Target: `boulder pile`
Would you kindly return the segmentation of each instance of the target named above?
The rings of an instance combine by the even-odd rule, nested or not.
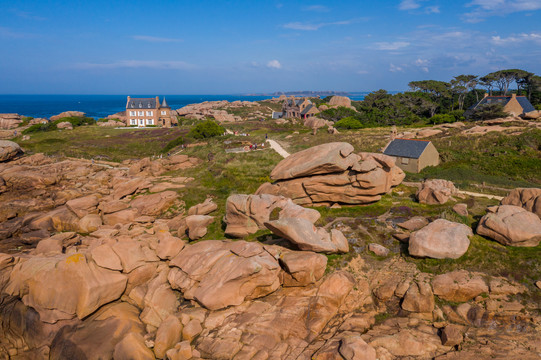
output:
[[[17,128],[23,120],[21,115],[12,113],[4,113],[0,114],[0,129],[8,130]]]
[[[458,191],[452,182],[447,180],[437,179],[431,179],[423,182],[421,188],[416,195],[417,198],[420,203],[429,204],[443,204],[447,202],[454,195],[458,194]]]
[[[281,195],[292,199],[294,203],[301,205],[331,205],[335,203],[344,204],[365,204],[377,201],[393,187],[399,184],[404,179],[405,175],[401,169],[396,166],[393,159],[385,155],[368,153],[355,154],[353,147],[347,143],[328,143],[307,149],[291,155],[279,163],[272,171],[270,177],[275,182],[263,184],[255,194],[262,194]]]

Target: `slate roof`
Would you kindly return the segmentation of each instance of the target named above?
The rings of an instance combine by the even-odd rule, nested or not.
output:
[[[165,97],[164,97],[161,105],[160,108],[170,108],[167,103]]]
[[[127,108],[132,109],[153,109],[157,108],[156,103],[156,99],[154,98],[130,98],[130,100],[127,106]]]
[[[307,114],[310,110],[311,109],[314,107],[313,104],[311,104],[309,105],[302,110],[301,113],[303,115]]]
[[[517,100],[522,107],[525,113],[536,110],[535,109],[535,108],[529,101],[526,97],[518,96],[517,95]]]
[[[390,142],[386,148],[383,153],[386,155],[398,157],[404,157],[418,159],[424,151],[430,142],[431,141],[423,140],[401,139],[395,139]]]

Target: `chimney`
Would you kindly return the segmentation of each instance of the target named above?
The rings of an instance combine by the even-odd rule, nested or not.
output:
[[[517,96],[516,93],[512,93],[511,97],[513,98],[511,99],[516,99]]]
[[[484,98],[488,97],[489,95],[490,94],[486,93],[484,94]]]

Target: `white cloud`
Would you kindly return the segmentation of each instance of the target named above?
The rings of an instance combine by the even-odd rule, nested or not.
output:
[[[541,33],[529,33],[531,34],[522,33],[522,34],[510,36],[506,38],[503,38],[499,36],[491,36],[491,43],[500,46],[517,44],[531,41],[541,43]]]
[[[131,37],[136,40],[151,42],[179,42],[183,41],[182,39],[174,38],[168,38],[151,36],[141,35],[135,35]]]
[[[465,6],[474,8],[471,12],[465,14],[465,21],[473,23],[482,21],[486,18],[492,16],[502,16],[517,12],[541,10],[541,0],[474,0]]]
[[[321,12],[329,12],[330,10],[327,6],[321,5],[310,5],[312,6],[307,6],[303,8],[304,11]]]
[[[402,10],[411,10],[418,9],[421,5],[416,1],[418,0],[402,0],[400,4],[399,5],[399,9]]]
[[[311,23],[293,22],[282,25],[283,28],[296,30],[313,31],[317,30],[323,27],[337,25],[347,25],[367,19],[363,18],[359,18],[357,19],[345,20],[341,21],[329,22],[315,23]]]
[[[196,66],[182,61],[171,61],[149,60],[122,60],[117,62],[105,63],[79,63],[75,65],[76,68],[83,69],[105,69],[138,68],[162,69],[177,70],[187,70],[196,68]]]
[[[440,13],[440,9],[439,6],[429,6],[425,8],[425,12],[428,14],[435,13]]]
[[[392,72],[402,72],[403,70],[404,69],[400,66],[397,66],[391,63],[390,66],[389,71]]]
[[[274,69],[281,69],[282,65],[281,64],[278,60],[271,60],[267,63],[267,67]]]
[[[429,72],[429,68],[428,67],[429,61],[425,59],[418,58],[414,63],[417,67],[419,67],[422,71],[427,72]]]
[[[379,42],[375,43],[376,49],[379,50],[396,50],[404,48],[409,46],[410,44],[409,42],[399,41],[395,42]]]

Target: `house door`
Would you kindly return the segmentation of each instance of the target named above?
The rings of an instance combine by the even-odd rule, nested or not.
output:
[[[139,119],[139,127],[144,127],[144,119]]]

